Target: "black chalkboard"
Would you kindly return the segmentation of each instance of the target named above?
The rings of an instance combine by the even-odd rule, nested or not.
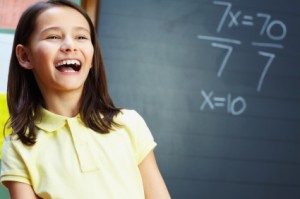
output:
[[[173,199],[194,199],[300,199],[300,51],[300,2],[292,0],[247,0],[221,1],[199,0],[102,0],[100,5],[99,38],[106,65],[111,95],[117,106],[135,109],[144,117],[158,143],[156,154],[159,165]]]

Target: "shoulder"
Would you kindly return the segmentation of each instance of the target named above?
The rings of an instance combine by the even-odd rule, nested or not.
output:
[[[131,125],[138,124],[140,122],[144,122],[144,120],[140,114],[137,111],[128,109],[122,109],[119,114],[115,117],[115,122],[116,122],[121,125]]]
[[[27,155],[30,151],[35,150],[36,147],[35,146],[36,144],[32,146],[30,146],[23,144],[21,140],[18,137],[18,135],[12,134],[5,136],[2,147],[2,160],[9,158],[14,156],[19,158]]]
[[[122,109],[121,111],[115,119],[114,121],[119,125],[120,125],[120,128],[124,130],[129,134],[139,139],[145,139],[153,140],[152,134],[148,126],[143,118],[138,112],[134,110]]]
[[[124,129],[131,134],[139,136],[147,135],[149,134],[150,135],[151,133],[145,121],[141,115],[136,111],[134,110],[122,109],[120,113],[114,118],[114,121],[123,129]]]
[[[10,134],[5,136],[2,148],[2,150],[4,150],[8,148],[14,147],[18,147],[22,146],[22,143],[20,139],[18,139],[18,136],[13,134]]]
[[[22,151],[27,147],[21,142],[21,140],[17,138],[19,137],[16,135],[10,135],[12,134],[5,136],[2,147],[2,160],[6,160],[5,159],[13,156],[17,156],[21,153],[19,152]]]

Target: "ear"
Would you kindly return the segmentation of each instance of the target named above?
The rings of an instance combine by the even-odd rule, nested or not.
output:
[[[33,67],[30,61],[29,50],[26,46],[19,44],[16,47],[16,55],[19,63],[24,69],[28,69],[29,70],[33,69]]]

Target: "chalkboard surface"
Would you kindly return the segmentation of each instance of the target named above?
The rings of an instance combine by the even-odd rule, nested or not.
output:
[[[160,168],[173,199],[188,199],[300,199],[300,24],[300,2],[292,0],[248,0],[220,1],[198,0],[103,0],[100,5],[99,36],[107,71],[111,94],[117,106],[135,109],[144,117],[159,145],[155,151]]]

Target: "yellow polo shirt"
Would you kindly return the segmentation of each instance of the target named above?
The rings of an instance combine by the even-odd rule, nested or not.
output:
[[[138,166],[145,157],[156,145],[148,128],[141,116],[136,112],[132,110],[123,110],[114,120],[123,126],[114,130],[108,134],[99,134],[88,128],[84,125],[79,116],[72,118],[60,116],[43,109],[41,121],[36,122],[37,143],[31,147],[24,145],[18,140],[7,136],[4,141],[3,150],[1,174],[1,181],[16,181],[26,183],[31,185],[38,196],[44,199],[136,199],[140,199],[144,198],[144,194],[142,181]]]

